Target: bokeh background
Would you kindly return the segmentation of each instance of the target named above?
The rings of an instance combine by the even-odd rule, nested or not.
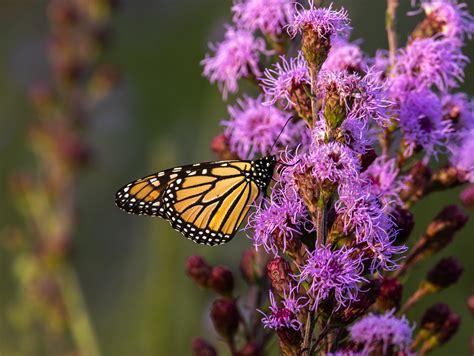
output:
[[[219,121],[226,117],[226,108],[216,87],[211,85],[202,77],[199,62],[205,55],[208,41],[220,40],[223,34],[222,25],[229,20],[231,0],[122,0],[120,8],[113,20],[113,41],[104,58],[118,68],[121,78],[119,85],[91,115],[86,138],[95,151],[93,167],[81,174],[78,183],[78,219],[74,236],[73,267],[77,272],[87,306],[103,355],[189,355],[192,336],[201,335],[214,340],[215,336],[207,316],[211,295],[195,287],[185,275],[183,265],[186,256],[197,253],[207,257],[210,262],[228,264],[238,273],[239,254],[251,243],[243,234],[229,245],[211,248],[196,245],[182,238],[162,220],[122,214],[113,204],[115,190],[130,180],[167,167],[214,159],[209,147],[210,139],[220,131]],[[18,170],[29,170],[34,164],[26,132],[32,113],[27,100],[27,88],[34,82],[47,80],[50,75],[45,47],[48,28],[45,0],[1,0],[0,9],[0,229],[23,223],[14,207],[14,202],[8,187],[11,174]],[[430,296],[408,315],[416,321],[426,307],[437,301],[447,301],[463,318],[463,325],[458,335],[439,351],[438,355],[468,355],[473,323],[466,306],[466,300],[472,291],[474,271],[472,260],[474,223],[472,220],[443,255],[455,254],[465,264],[466,270],[460,283],[437,295]],[[352,19],[354,30],[352,39],[363,39],[362,48],[372,55],[377,48],[387,47],[384,26],[385,2],[380,0],[335,1],[335,5],[346,6]],[[17,294],[17,284],[12,271],[14,256],[5,248],[0,250],[0,355],[19,355],[19,343],[24,342],[12,324],[12,310]],[[415,207],[417,236],[445,203],[458,201],[459,189],[448,193],[434,194]],[[413,27],[418,18],[403,16],[409,9],[409,0],[403,0],[398,23],[402,40]],[[417,267],[418,274],[410,277],[405,295],[414,290],[428,267],[438,256]],[[464,88],[470,95],[474,94],[474,65],[469,65]],[[466,52],[470,58],[474,58],[474,45],[469,45]]]

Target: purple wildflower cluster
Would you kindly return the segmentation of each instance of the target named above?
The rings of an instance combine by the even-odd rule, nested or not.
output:
[[[468,58],[463,55],[464,41],[474,35],[474,19],[467,10],[467,6],[454,0],[422,0],[412,15],[424,16],[403,47],[397,49],[392,40],[389,50],[378,50],[373,57],[363,52],[360,41],[350,42],[350,21],[346,10],[320,7],[310,0],[305,6],[287,1],[234,0],[234,25],[228,26],[225,41],[210,48],[215,52],[203,61],[205,77],[218,84],[224,96],[237,93],[239,79],[249,78],[262,93],[256,98],[244,95],[228,108],[229,118],[221,122],[225,129],[217,153],[222,157],[254,158],[276,154],[278,161],[271,190],[250,215],[246,231],[255,248],[244,253],[241,269],[252,293],[259,288],[264,295],[270,284],[268,308],[252,299],[248,320],[239,316],[246,342],[257,343],[261,351],[270,332],[276,331],[282,353],[310,355],[319,349],[334,355],[405,354],[429,351],[447,341],[446,334],[454,326],[441,323],[436,330],[415,329],[403,314],[424,296],[442,289],[456,282],[462,270],[454,258],[443,262],[445,274],[434,269],[416,292],[401,306],[403,287],[400,277],[414,266],[448,245],[457,231],[466,224],[466,216],[455,206],[447,206],[435,218],[409,252],[404,244],[414,225],[410,207],[429,193],[474,181],[474,102],[467,94],[455,91],[462,83]],[[263,314],[262,328],[253,329],[254,334],[248,335],[249,325],[256,319],[255,309]],[[448,166],[430,165],[440,156],[447,156]],[[237,328],[228,342],[236,355]],[[395,31],[391,17],[387,24],[389,35]],[[459,319],[450,311],[451,323]]]

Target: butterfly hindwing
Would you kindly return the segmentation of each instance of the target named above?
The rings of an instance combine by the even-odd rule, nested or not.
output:
[[[220,244],[230,241],[238,229],[251,206],[262,191],[266,189],[271,179],[275,162],[274,156],[270,156],[261,160],[253,161],[218,161],[179,167],[160,172],[135,181],[125,186],[117,192],[116,201],[118,206],[130,213],[159,216],[169,221],[172,227],[194,242],[210,245]]]

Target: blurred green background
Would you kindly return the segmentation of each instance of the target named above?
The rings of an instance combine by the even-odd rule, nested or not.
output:
[[[213,263],[225,263],[237,271],[240,253],[251,244],[243,235],[226,246],[211,248],[196,245],[182,238],[161,220],[122,214],[113,204],[115,189],[130,180],[170,166],[214,159],[209,147],[210,139],[220,131],[219,120],[226,117],[226,108],[216,87],[211,85],[202,77],[199,63],[207,50],[207,42],[222,39],[222,24],[230,20],[230,0],[122,0],[122,7],[113,20],[114,41],[105,58],[119,68],[121,81],[110,97],[95,110],[91,118],[87,141],[94,147],[96,158],[93,168],[81,175],[79,183],[79,216],[74,242],[73,264],[78,274],[103,355],[189,355],[192,336],[202,335],[214,340],[215,336],[206,313],[213,296],[195,286],[185,275],[183,265],[186,256],[197,253],[205,256]],[[0,8],[0,228],[20,222],[7,187],[11,172],[19,169],[28,170],[33,163],[27,140],[26,129],[32,114],[26,99],[26,90],[31,83],[49,78],[45,44],[48,28],[45,12],[46,0],[1,0]],[[416,321],[426,306],[438,301],[447,301],[463,318],[463,325],[458,335],[436,354],[469,355],[469,341],[473,323],[466,306],[466,300],[472,291],[474,272],[472,260],[474,224],[472,220],[443,255],[455,254],[465,264],[466,270],[460,283],[438,295],[430,296],[409,315]],[[335,1],[348,9],[355,29],[351,39],[363,39],[363,48],[372,55],[377,48],[387,47],[384,26],[385,2],[380,0]],[[0,255],[0,355],[17,355],[18,340],[9,320],[9,309],[15,298],[14,281],[12,274],[12,257],[2,249]],[[433,195],[415,207],[417,236],[445,203],[458,201],[459,190]],[[405,38],[418,19],[402,16],[408,9],[408,0],[401,5],[399,23],[401,38]],[[429,265],[436,261],[438,256],[418,267],[419,275],[411,275],[405,295],[415,289]],[[474,95],[474,65],[467,68],[465,90]],[[467,49],[469,58],[474,58],[474,45],[469,45]]]

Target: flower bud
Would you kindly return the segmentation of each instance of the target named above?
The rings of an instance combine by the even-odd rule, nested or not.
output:
[[[439,331],[447,319],[451,312],[449,306],[444,303],[437,303],[426,310],[422,317],[421,322],[421,329],[432,334],[433,334]]]
[[[460,198],[464,205],[469,208],[469,209],[474,210],[474,184],[472,185],[471,185],[467,188],[461,193]]]
[[[192,342],[192,346],[193,356],[217,356],[217,353],[214,347],[203,338],[201,337],[196,337]]]
[[[390,310],[394,308],[397,309],[400,307],[403,291],[403,286],[397,278],[384,277],[381,282],[380,293],[377,299],[377,308],[382,311]]]
[[[291,272],[290,266],[286,260],[280,257],[276,257],[271,261],[267,264],[267,275],[271,282],[273,288],[276,292],[282,296],[284,295],[285,291],[288,291],[290,287],[289,284],[289,277],[288,277]]]
[[[236,354],[239,356],[258,356],[262,354],[262,348],[258,344],[256,341],[250,341]]]
[[[422,197],[431,178],[432,174],[431,169],[420,161],[419,160],[410,170],[408,176],[406,187],[400,194],[402,201],[413,203],[417,201]]]
[[[230,340],[236,332],[238,328],[239,322],[239,312],[236,304],[234,300],[221,298],[214,301],[211,308],[210,316],[214,326],[216,330],[221,336],[227,340]]]
[[[311,98],[306,94],[311,92],[311,87],[306,84],[301,84],[299,85],[293,85],[290,91],[291,95],[291,102],[293,103],[293,107],[296,112],[299,116],[307,121],[311,120],[312,113]]]
[[[211,275],[212,267],[206,263],[206,262],[202,257],[197,255],[194,255],[187,258],[185,265],[186,272],[189,277],[193,279],[195,283],[202,287],[208,287],[208,281]]]
[[[345,103],[340,97],[337,88],[328,86],[326,88],[327,92],[324,101],[324,106],[323,110],[325,119],[328,126],[333,129],[338,128],[342,124],[345,119],[347,114],[346,109],[348,107],[348,103]]]
[[[212,139],[211,146],[212,151],[220,158],[218,159],[227,160],[237,159],[239,158],[235,153],[231,152],[227,137],[223,134],[219,134]]]
[[[243,252],[240,263],[240,270],[241,274],[247,283],[255,283],[258,278],[259,278],[257,270],[256,259],[256,251],[252,248],[248,248]]]
[[[362,286],[360,291],[357,296],[357,299],[353,300],[348,308],[341,308],[338,313],[337,320],[345,324],[349,324],[362,315],[375,303],[379,295],[381,290],[380,288],[381,284],[379,280],[373,280],[366,283]]]
[[[231,297],[234,286],[234,278],[232,272],[227,268],[223,266],[217,266],[212,269],[211,274],[208,280],[208,285],[211,289],[220,294],[224,296]]]
[[[421,322],[420,328],[414,342],[413,348],[418,346],[422,340],[426,340],[432,337],[439,332],[451,313],[451,311],[448,305],[444,303],[437,303],[426,310],[422,317]]]
[[[413,230],[415,224],[413,214],[409,210],[404,208],[400,206],[397,206],[392,213],[397,231],[398,231],[396,238],[396,244],[400,245],[405,243]]]
[[[364,154],[361,154],[359,158],[361,163],[361,173],[365,171],[375,160],[377,158],[377,154],[374,148],[370,146],[369,146]]]
[[[474,317],[474,294],[470,296],[468,300],[468,306],[472,316]]]
[[[281,328],[277,330],[277,335],[278,335],[281,352],[282,355],[298,355],[300,350],[301,346],[302,339],[301,332],[292,328]]]
[[[467,223],[468,217],[455,205],[449,205],[442,210],[429,225],[424,233],[416,244],[412,249],[404,264],[397,274],[400,275],[414,265],[428,257],[438,252],[451,243],[456,232],[462,228]]]
[[[451,312],[446,319],[443,324],[435,334],[427,340],[424,343],[420,351],[420,354],[425,354],[437,347],[442,345],[449,341],[456,333],[458,331],[461,321],[460,316],[453,312]]]
[[[426,278],[427,282],[431,284],[438,290],[444,289],[450,286],[458,281],[464,269],[460,262],[454,257],[448,257],[439,261],[428,273]]]

